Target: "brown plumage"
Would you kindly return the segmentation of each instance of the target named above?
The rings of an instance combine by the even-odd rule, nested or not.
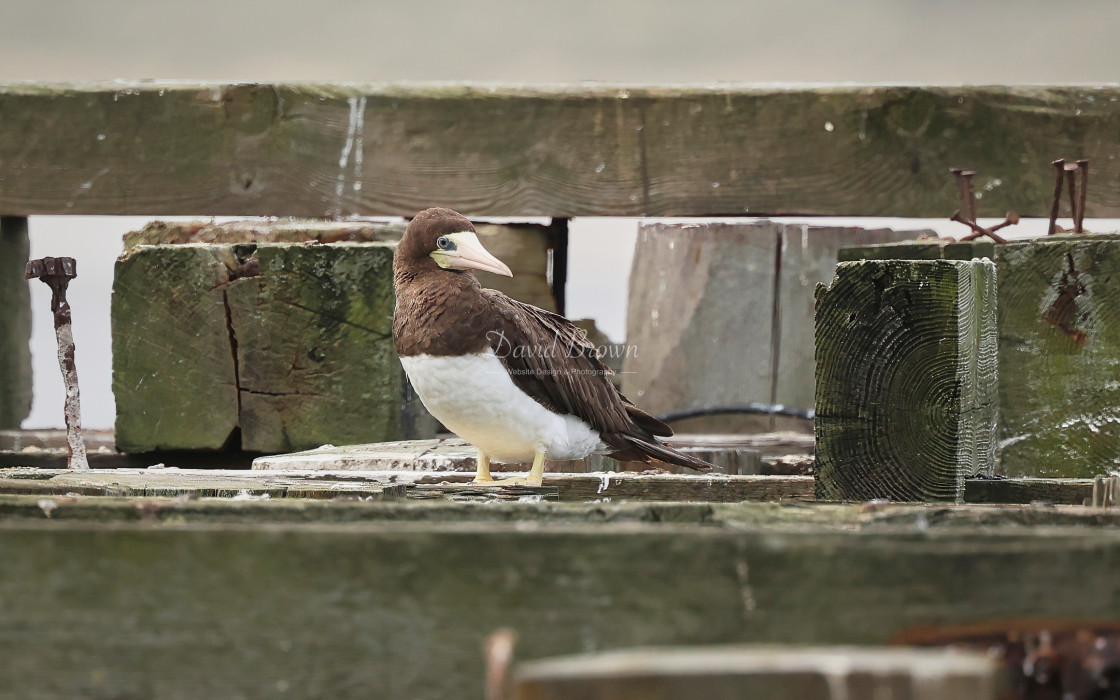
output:
[[[432,256],[442,236],[475,229],[468,220],[450,209],[425,209],[410,223],[394,257],[394,278],[397,297],[393,336],[400,356],[459,356],[493,350],[518,388],[551,412],[574,415],[592,427],[612,450],[608,455],[623,461],[661,461],[698,470],[709,470],[712,466],[660,442],[657,438],[672,436],[672,428],[633,405],[610,381],[611,370],[600,361],[585,332],[561,316],[510,298],[497,291],[483,288],[470,270],[443,269]]]

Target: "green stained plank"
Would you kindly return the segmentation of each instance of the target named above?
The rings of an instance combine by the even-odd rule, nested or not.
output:
[[[227,443],[238,424],[238,398],[236,368],[230,346],[223,282],[229,282],[228,268],[218,248],[199,246],[179,246],[163,249],[137,248],[118,259],[115,270],[111,311],[112,325],[113,391],[117,406],[116,445],[122,452],[142,452],[160,449],[219,449]]]
[[[13,214],[409,215],[436,202],[473,215],[617,215],[792,214],[945,216],[955,208],[956,194],[947,169],[964,165],[981,173],[980,216],[1002,216],[1009,208],[1025,216],[1046,216],[1052,187],[1052,158],[1091,158],[1094,176],[1087,209],[1089,217],[1120,215],[1120,87],[843,87],[791,88],[732,85],[683,87],[402,85],[110,83],[0,85],[0,110],[6,127],[0,137],[0,210]]]
[[[1120,291],[1120,239],[1096,240],[1046,240],[1000,246],[997,263],[1001,267],[999,317],[1000,330],[1001,466],[1009,476],[1088,477],[1115,469],[1120,461]]]
[[[393,350],[390,325],[394,300],[391,269],[392,243],[340,243],[313,245],[265,244],[135,246],[118,261],[113,310],[114,386],[118,406],[117,437],[121,451],[142,452],[157,449],[215,449],[224,445],[235,427],[240,427],[240,447],[250,451],[267,452],[430,435],[433,426],[416,401],[405,399],[403,372]]]
[[[991,473],[994,466],[996,416],[995,267],[989,262],[887,260],[840,263],[835,281],[827,288],[818,286],[816,340],[816,472],[818,497],[829,499],[962,500],[965,477]]]
[[[982,241],[963,243],[908,243],[842,248],[840,259],[906,259],[990,257],[997,268],[1000,429],[999,467],[1003,474],[1017,477],[1090,477],[1115,468],[1120,459],[1120,385],[1116,380],[1120,359],[1120,322],[1114,280],[1120,272],[1120,236],[1115,234],[1061,235],[1000,245]]]
[[[55,697],[352,697],[407,698],[480,697],[483,680],[482,642],[496,628],[509,627],[519,632],[518,660],[642,645],[735,643],[882,644],[912,628],[1022,618],[1116,619],[1116,566],[1120,537],[1114,528],[1079,530],[1033,527],[918,531],[915,517],[878,533],[809,526],[728,528],[658,523],[547,524],[479,522],[286,525],[93,523],[30,521],[0,523],[0,598],[4,607],[0,644],[5,653],[0,695]]]

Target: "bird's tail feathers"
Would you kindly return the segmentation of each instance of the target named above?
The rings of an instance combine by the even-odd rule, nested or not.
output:
[[[656,439],[649,441],[631,435],[623,435],[622,438],[636,450],[644,455],[663,462],[703,472],[712,470],[714,465],[677,450],[668,445],[656,441]]]

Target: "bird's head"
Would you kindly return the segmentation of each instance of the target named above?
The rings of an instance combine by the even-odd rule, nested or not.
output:
[[[469,220],[451,209],[441,208],[430,208],[419,213],[408,225],[404,235],[396,250],[394,266],[419,270],[440,268],[445,270],[460,271],[475,269],[512,277],[509,267],[487,251],[478,240],[474,227]]]

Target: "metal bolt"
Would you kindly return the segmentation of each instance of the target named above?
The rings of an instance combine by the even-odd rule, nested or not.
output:
[[[1083,223],[1085,214],[1088,179],[1089,159],[1078,159],[1077,164],[1081,172],[1081,184],[1080,199],[1075,227],[1075,233],[1083,233]]]
[[[67,430],[67,441],[69,453],[68,465],[70,469],[89,469],[80,426],[80,403],[75,360],[75,346],[72,332],[70,307],[66,299],[66,290],[70,280],[76,277],[76,261],[72,258],[45,258],[28,261],[24,275],[28,279],[39,278],[52,289],[52,309],[58,347],[58,356],[65,389],[64,413]]]
[[[1052,235],[1056,233],[1056,222],[1059,210],[1061,197],[1061,191],[1064,175],[1064,159],[1059,158],[1051,163],[1056,169],[1057,175],[1047,235]]]

